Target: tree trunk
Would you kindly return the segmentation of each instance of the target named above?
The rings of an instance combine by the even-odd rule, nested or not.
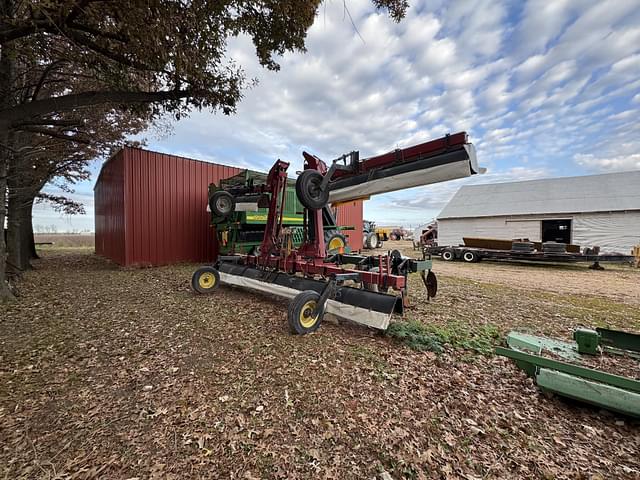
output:
[[[28,251],[31,260],[40,258],[36,250],[34,234],[33,227],[33,202],[32,200],[29,210],[28,214],[28,218],[25,222],[27,226],[27,232],[26,234],[28,242]]]
[[[32,238],[29,237],[31,221],[31,209],[33,202],[33,197],[30,197],[26,188],[20,185],[19,175],[14,175],[10,168],[8,183],[9,196],[7,222],[8,228],[7,250],[9,271],[18,274],[31,268],[30,260],[31,260],[30,242]]]
[[[8,167],[11,154],[9,142],[9,121],[0,121],[0,229],[3,233],[0,237],[0,301],[14,298],[8,286],[6,271],[6,247],[4,231],[5,219]],[[10,42],[0,46],[0,110],[12,107],[14,103],[13,98],[9,93],[13,84],[15,56],[15,52]],[[0,0],[0,15],[6,19],[11,19],[14,15],[14,9],[13,0]]]
[[[8,128],[0,124],[0,227],[2,231],[2,235],[0,235],[0,301],[4,301],[13,297],[7,282],[6,271],[6,248],[4,231],[5,217],[6,195],[7,188],[6,187],[8,155],[7,145],[8,143]]]

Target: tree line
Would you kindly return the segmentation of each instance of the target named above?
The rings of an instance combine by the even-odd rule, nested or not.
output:
[[[258,61],[267,69],[278,70],[277,57],[288,51],[304,51],[306,34],[317,14],[322,0],[141,0],[115,1],[87,0],[0,0],[0,226],[6,226],[6,235],[0,235],[0,300],[12,297],[7,274],[18,275],[29,268],[31,260],[36,254],[33,242],[32,208],[38,197],[70,212],[80,207],[65,196],[55,196],[42,192],[45,185],[55,182],[64,189],[89,176],[88,166],[95,158],[103,158],[132,136],[162,118],[180,119],[194,109],[207,109],[232,115],[241,99],[246,80],[242,67],[228,56],[227,41],[242,34],[252,39]],[[393,20],[400,21],[407,9],[407,0],[371,0],[377,9],[385,9]]]

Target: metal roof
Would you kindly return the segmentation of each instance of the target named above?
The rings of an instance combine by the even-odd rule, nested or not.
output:
[[[439,219],[515,215],[546,214],[640,210],[640,171],[627,172],[571,177],[566,177],[494,184],[468,185],[462,186],[437,217]]]

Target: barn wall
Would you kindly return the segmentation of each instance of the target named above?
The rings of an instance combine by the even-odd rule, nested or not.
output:
[[[536,216],[537,220],[515,217],[486,217],[463,219],[446,219],[438,220],[438,244],[443,246],[450,245],[459,245],[463,243],[463,237],[477,237],[502,239],[527,238],[533,241],[540,241],[541,237],[541,229],[540,216]]]
[[[240,169],[141,149],[125,148],[126,196],[127,213],[126,226],[126,265],[159,265],[183,262],[201,262],[212,261],[217,255],[217,243],[215,233],[209,223],[209,215],[206,211],[209,184],[239,173]]]
[[[535,215],[469,218],[459,219],[438,219],[438,244],[442,246],[453,245],[459,245],[463,243],[462,237],[481,237],[503,239],[527,238],[533,241],[541,241],[541,219],[572,219],[572,227],[571,238],[572,243],[582,246],[600,246],[603,251],[628,253],[633,245],[640,243],[640,211],[629,211],[628,212],[588,213]]]
[[[600,246],[603,251],[616,252],[628,254],[633,245],[640,244],[640,211],[581,214],[573,215],[572,230],[574,243],[585,246]]]
[[[337,207],[336,221],[339,226],[349,226],[354,227],[354,230],[346,230],[342,232],[347,238],[348,244],[352,251],[361,250],[363,247],[363,200],[360,200],[344,203]]]
[[[109,258],[120,264],[126,264],[125,237],[124,162],[124,156],[122,150],[112,157],[104,164],[94,190],[95,226],[95,245],[96,253]]]

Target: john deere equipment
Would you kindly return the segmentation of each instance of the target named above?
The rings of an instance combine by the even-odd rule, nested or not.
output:
[[[210,218],[211,224],[215,227],[220,253],[224,255],[238,253],[258,253],[263,238],[268,216],[268,208],[259,208],[257,204],[245,201],[236,203],[232,213],[228,215],[220,214],[220,210],[229,207],[225,202],[228,197],[222,196],[216,192],[250,190],[266,182],[267,174],[250,170],[245,170],[237,175],[221,180],[218,185],[214,184],[209,185],[209,203],[207,209],[211,214]],[[296,248],[302,244],[303,236],[303,207],[295,193],[295,179],[287,179],[285,210],[282,216],[282,226],[289,231],[293,244]],[[337,226],[333,211],[328,206],[323,209],[324,233],[324,239],[329,252],[350,252],[346,237],[340,232],[350,228]]]

